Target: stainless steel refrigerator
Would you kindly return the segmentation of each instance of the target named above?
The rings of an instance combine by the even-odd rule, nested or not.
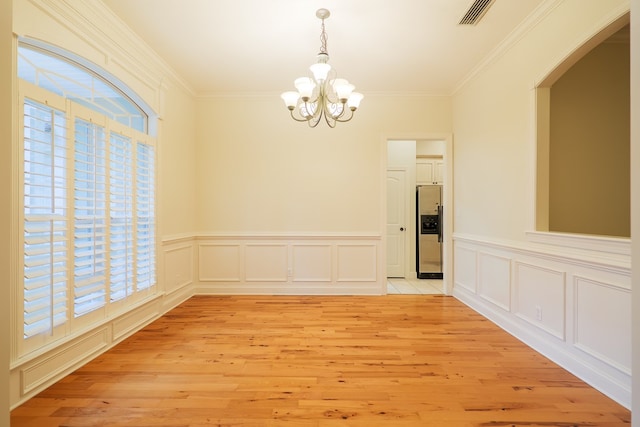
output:
[[[417,234],[416,240],[417,244],[416,254],[417,276],[421,279],[443,279],[442,260],[442,217],[443,213],[442,200],[442,186],[438,185],[425,185],[423,186],[417,186]]]

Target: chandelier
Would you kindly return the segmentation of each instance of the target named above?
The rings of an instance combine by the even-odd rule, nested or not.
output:
[[[293,81],[297,91],[284,92],[281,96],[290,112],[293,119],[300,122],[307,122],[310,127],[316,127],[323,118],[329,127],[334,128],[337,122],[346,122],[351,120],[363,97],[361,93],[353,92],[355,87],[346,80],[336,77],[336,73],[328,63],[329,57],[326,46],[327,38],[324,21],[330,16],[330,11],[323,8],[316,11],[316,16],[322,21],[320,38],[321,42],[320,51],[317,56],[317,62],[309,67],[313,77],[301,77]]]

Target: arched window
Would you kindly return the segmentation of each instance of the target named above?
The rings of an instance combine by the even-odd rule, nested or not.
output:
[[[110,74],[80,57],[64,50],[43,44],[36,41],[21,41],[18,48],[18,76],[22,79],[53,93],[74,101],[129,127],[145,133],[150,132],[149,119],[151,109],[120,81]]]
[[[150,136],[152,111],[130,89],[95,65],[61,50],[23,41],[18,48],[19,91],[22,125],[20,143],[22,156],[17,167],[22,212],[19,235],[22,264],[22,293],[15,306],[22,308],[23,317],[18,334],[24,338],[18,347],[21,356],[61,338],[81,332],[88,322],[101,321],[156,293],[155,172],[155,140]]]

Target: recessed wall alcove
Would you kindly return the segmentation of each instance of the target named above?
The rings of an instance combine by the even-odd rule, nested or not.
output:
[[[629,18],[627,14],[596,35],[571,54],[536,87],[537,156],[536,203],[536,231],[622,237],[630,238],[630,71]]]

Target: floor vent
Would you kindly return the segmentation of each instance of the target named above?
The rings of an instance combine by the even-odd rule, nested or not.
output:
[[[473,3],[465,14],[460,21],[458,25],[473,25],[477,24],[489,8],[494,1],[495,0],[474,0]]]

